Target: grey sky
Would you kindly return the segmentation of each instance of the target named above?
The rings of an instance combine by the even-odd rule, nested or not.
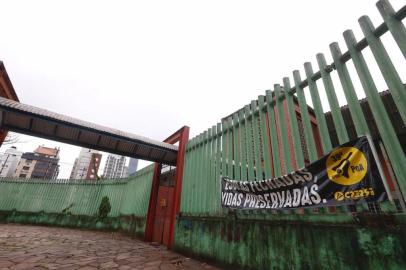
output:
[[[250,1],[6,1],[0,1],[1,10],[0,21],[1,29],[0,58],[4,63],[21,102],[100,124],[160,140],[165,138],[183,125],[189,125],[193,136],[216,124],[221,118],[240,108],[277,83],[281,83],[284,76],[291,76],[293,69],[303,70],[303,63],[311,60],[316,71],[315,53],[323,52],[331,63],[328,46],[332,41],[338,41],[345,52],[342,31],[352,28],[360,39],[361,33],[357,20],[362,15],[369,15],[376,26],[382,22],[374,0]],[[61,152],[62,164],[61,177],[68,177],[74,158],[79,154],[79,148],[64,145]],[[52,147],[62,145],[55,142],[51,143],[31,138],[29,143],[17,146],[25,151],[32,151],[39,143]],[[406,64],[396,46],[391,55],[397,66]],[[396,10],[405,4],[405,0],[390,0]],[[383,80],[378,80],[378,85],[382,91],[385,87]],[[388,34],[384,41],[394,44]]]

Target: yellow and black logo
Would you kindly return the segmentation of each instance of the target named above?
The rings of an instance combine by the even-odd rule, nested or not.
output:
[[[338,191],[334,193],[334,196],[335,200],[340,201],[344,200],[344,193],[339,191]]]
[[[357,183],[361,181],[365,176],[368,169],[368,164],[365,156],[363,152],[356,148],[352,147],[340,147],[335,150],[331,152],[327,159],[326,164],[327,173],[330,180],[338,184],[343,185],[352,185]]]

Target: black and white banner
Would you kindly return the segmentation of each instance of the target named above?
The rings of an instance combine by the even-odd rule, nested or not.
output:
[[[383,201],[387,198],[384,186],[370,146],[366,137],[361,137],[356,140],[346,143],[334,149],[328,154],[304,168],[280,177],[261,181],[236,181],[223,176],[221,183],[221,202],[223,207],[241,209],[283,209],[342,205],[351,204],[358,201],[377,202]]]

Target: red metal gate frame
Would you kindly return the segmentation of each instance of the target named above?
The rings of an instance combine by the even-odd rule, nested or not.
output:
[[[171,207],[168,248],[172,249],[174,242],[174,236],[175,230],[176,218],[180,210],[181,195],[184,164],[184,159],[186,147],[189,137],[189,127],[184,126],[169,137],[163,142],[174,144],[179,141],[177,160],[176,161],[176,168],[174,189],[173,204]],[[144,241],[150,242],[152,241],[155,218],[156,213],[156,209],[159,187],[159,180],[161,172],[162,164],[155,163],[154,172],[152,182],[146,225],[144,239]]]

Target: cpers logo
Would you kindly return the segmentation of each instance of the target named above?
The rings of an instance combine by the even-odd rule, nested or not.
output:
[[[327,172],[329,179],[334,182],[341,185],[346,185],[346,186],[355,184],[361,181],[365,176],[368,169],[368,165],[367,161],[363,152],[356,148],[352,147],[340,147],[331,152],[326,161]]]

